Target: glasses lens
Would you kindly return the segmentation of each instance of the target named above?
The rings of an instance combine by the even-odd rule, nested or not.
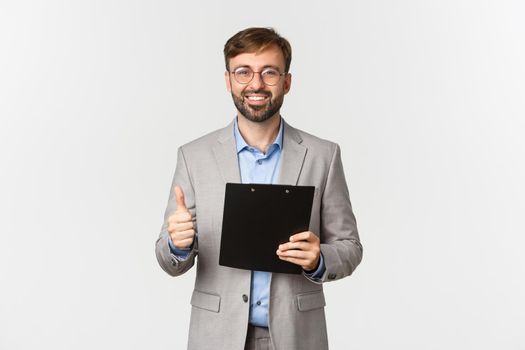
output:
[[[242,84],[246,84],[250,83],[254,76],[255,72],[251,68],[247,67],[240,67],[233,71],[234,78],[237,82]],[[259,73],[264,84],[269,85],[276,85],[279,81],[281,75],[279,71],[273,68],[266,68]]]
[[[263,82],[267,85],[276,85],[278,82],[280,78],[280,73],[276,69],[270,68],[266,68],[268,69],[264,69],[261,73],[261,75]]]
[[[238,82],[242,84],[246,84],[250,82],[253,77],[253,72],[250,68],[244,67],[240,67],[234,71],[234,76],[237,81]]]

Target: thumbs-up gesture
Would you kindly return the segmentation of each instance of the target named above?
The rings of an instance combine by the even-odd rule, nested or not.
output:
[[[189,248],[193,242],[195,234],[191,213],[188,210],[185,204],[184,195],[183,191],[179,186],[175,186],[175,194],[177,206],[176,212],[168,218],[168,231],[174,246],[177,248]]]

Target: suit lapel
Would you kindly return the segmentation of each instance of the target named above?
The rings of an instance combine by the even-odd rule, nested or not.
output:
[[[213,151],[221,174],[226,183],[240,183],[240,174],[236,149],[236,146],[233,129],[233,122],[221,130],[220,129],[218,141],[213,147]]]
[[[278,184],[296,185],[303,166],[305,157],[308,149],[302,143],[302,139],[295,129],[285,122],[284,126],[283,145],[281,157],[281,168]],[[236,149],[236,145],[233,130],[233,122],[219,132],[218,142],[213,147],[213,151],[221,174],[225,182],[240,183],[240,174]]]
[[[302,139],[294,128],[285,123],[284,126],[283,145],[281,157],[281,167],[279,180],[279,184],[293,185],[297,185],[298,180],[302,169],[305,157],[308,149],[302,144]]]

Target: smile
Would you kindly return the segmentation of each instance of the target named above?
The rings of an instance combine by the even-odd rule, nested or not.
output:
[[[269,99],[269,96],[265,94],[246,94],[245,97],[246,102],[253,106],[262,106],[267,104]]]

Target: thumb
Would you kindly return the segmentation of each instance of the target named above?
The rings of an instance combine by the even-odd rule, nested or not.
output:
[[[179,185],[175,186],[175,194],[177,206],[177,211],[186,211],[187,209],[185,204],[185,200],[183,191]]]

